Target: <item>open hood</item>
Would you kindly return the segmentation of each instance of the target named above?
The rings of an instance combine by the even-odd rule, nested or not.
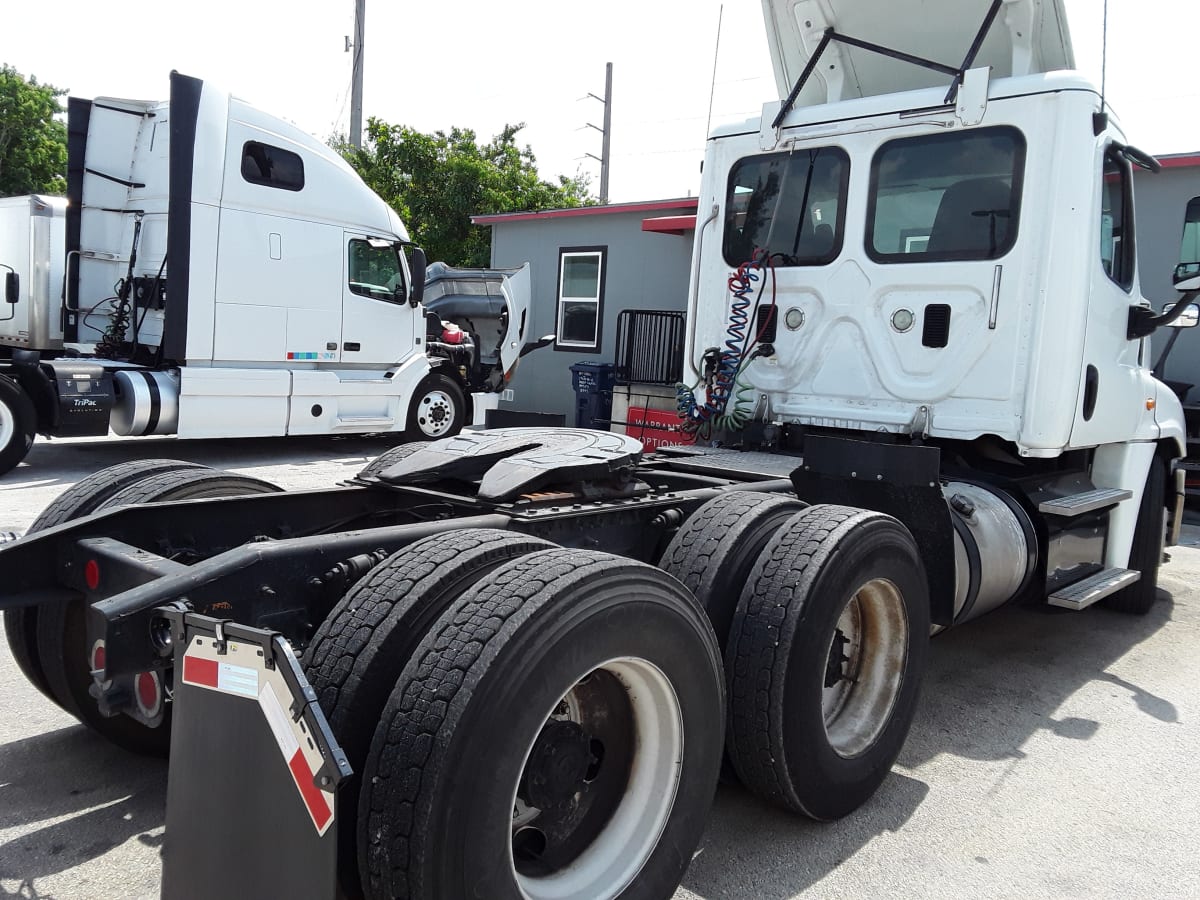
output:
[[[837,33],[959,69],[993,4],[988,0],[762,0],[769,48],[781,100],[789,94],[829,27]],[[1074,60],[1063,0],[1001,0],[1000,9],[970,68],[990,66],[994,78],[1074,68]],[[953,77],[844,43],[831,42],[794,106],[805,106],[951,84]]]
[[[531,292],[530,265],[508,269],[459,269],[435,261],[427,268],[423,305],[443,320],[452,322],[473,336],[479,355],[479,363],[487,380],[486,389],[501,390],[517,362],[526,338]]]

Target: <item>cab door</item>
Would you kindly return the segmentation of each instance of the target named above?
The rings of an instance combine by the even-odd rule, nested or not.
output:
[[[1133,197],[1130,165],[1111,144],[1103,154],[1098,167],[1098,240],[1092,245],[1099,248],[1093,260],[1081,379],[1070,446],[1085,447],[1128,440],[1146,414],[1147,390],[1143,340],[1127,338],[1128,309],[1141,300],[1135,276],[1135,243],[1133,225]]]
[[[346,231],[340,357],[345,365],[389,367],[424,349],[417,341],[424,335],[419,310],[409,304],[411,288],[408,270],[401,254],[392,242]]]

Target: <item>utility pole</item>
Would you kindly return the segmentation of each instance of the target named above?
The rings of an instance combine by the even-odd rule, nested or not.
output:
[[[355,0],[355,19],[353,44],[347,37],[346,50],[353,48],[351,105],[350,124],[350,142],[353,147],[360,148],[362,141],[362,109],[363,81],[365,0]]]
[[[613,65],[610,61],[606,66],[606,85],[604,99],[589,92],[588,96],[600,101],[604,104],[604,126],[600,128],[591,123],[587,123],[589,127],[602,132],[603,137],[602,146],[602,154],[599,158],[590,153],[585,155],[600,161],[601,166],[599,203],[603,205],[609,202],[610,144],[611,134],[612,78]]]

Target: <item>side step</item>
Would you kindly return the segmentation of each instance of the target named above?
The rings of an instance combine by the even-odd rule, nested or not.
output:
[[[1101,488],[1048,500],[1041,502],[1038,507],[1039,511],[1044,514],[1062,516],[1076,516],[1095,511],[1132,498],[1132,490]]]
[[[346,416],[342,417],[338,417],[335,423],[335,427],[392,427],[395,423],[395,419],[388,416]]]
[[[1074,610],[1081,610],[1139,580],[1141,574],[1137,571],[1119,568],[1113,568],[1102,571],[1050,594],[1047,600],[1049,605]]]

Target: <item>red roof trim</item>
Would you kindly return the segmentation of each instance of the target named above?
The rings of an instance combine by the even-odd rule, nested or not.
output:
[[[692,215],[657,217],[644,219],[642,223],[642,231],[677,235],[683,235],[690,231],[695,231],[697,216]]]
[[[472,224],[489,225],[500,223],[581,216],[589,216],[633,212],[651,212],[671,210],[694,210],[698,208],[698,198],[682,198],[671,200],[627,203],[532,212],[520,212],[471,216]]]
[[[1178,154],[1158,157],[1159,162],[1163,168],[1192,167],[1200,167],[1200,154]]]

